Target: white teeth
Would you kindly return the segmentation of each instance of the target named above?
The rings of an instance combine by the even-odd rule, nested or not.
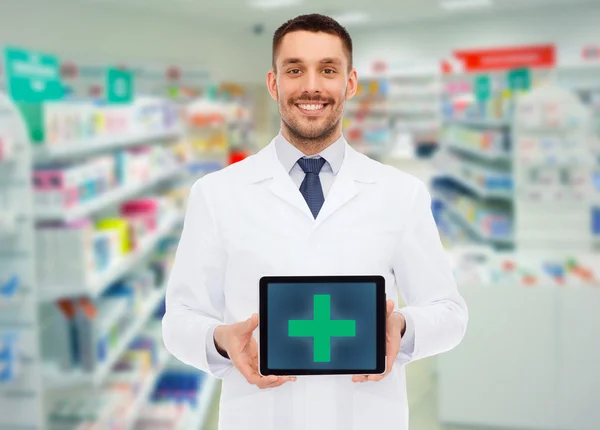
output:
[[[305,110],[318,110],[323,108],[325,106],[321,104],[300,104],[299,107]]]

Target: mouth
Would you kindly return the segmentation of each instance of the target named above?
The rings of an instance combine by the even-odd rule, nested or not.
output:
[[[322,102],[301,102],[294,105],[304,114],[308,116],[316,116],[321,115],[329,104]]]

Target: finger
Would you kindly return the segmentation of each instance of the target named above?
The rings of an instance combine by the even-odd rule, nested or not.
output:
[[[352,379],[352,381],[356,383],[360,382],[364,382],[367,380],[367,376],[365,375],[354,375]]]
[[[387,375],[387,371],[385,374],[381,375],[368,375],[367,380],[367,381],[371,382],[375,382],[380,381]]]
[[[294,377],[279,376],[277,382],[273,382],[268,384],[263,388],[275,388],[280,386],[288,382],[293,382],[297,379]]]

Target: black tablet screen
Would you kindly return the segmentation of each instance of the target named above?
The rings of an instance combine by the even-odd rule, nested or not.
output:
[[[268,287],[268,365],[270,369],[344,370],[349,369],[376,369],[377,353],[377,292],[376,283],[349,283],[271,283]]]

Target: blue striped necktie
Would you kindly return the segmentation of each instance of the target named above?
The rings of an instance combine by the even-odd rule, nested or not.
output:
[[[304,197],[315,219],[316,218],[324,202],[324,196],[319,176],[321,170],[326,161],[324,158],[299,158],[298,163],[306,175],[300,187],[300,191]]]

